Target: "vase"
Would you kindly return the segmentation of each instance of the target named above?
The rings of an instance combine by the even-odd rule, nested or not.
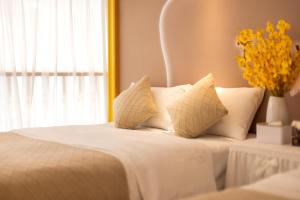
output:
[[[282,125],[288,125],[289,123],[289,119],[287,105],[284,97],[280,97],[270,96],[269,98],[267,110],[266,119],[267,123],[280,121],[284,124]]]

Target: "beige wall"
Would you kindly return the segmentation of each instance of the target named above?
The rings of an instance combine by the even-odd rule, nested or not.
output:
[[[236,87],[241,86],[247,86],[247,83],[242,79],[241,72],[235,62],[235,58],[239,51],[235,46],[234,39],[239,30],[245,28],[263,27],[267,20],[274,22],[281,18],[285,19],[291,23],[293,27],[291,34],[294,40],[299,41],[300,37],[300,0],[199,0],[199,5],[190,10],[185,10],[179,5],[176,9],[181,9],[183,12],[171,17],[177,17],[179,21],[167,24],[170,28],[170,47],[173,47],[170,55],[174,61],[172,64],[174,71],[174,84],[193,83],[209,72],[211,72],[215,75],[218,86]],[[166,82],[165,77],[164,63],[160,47],[159,38],[158,25],[160,13],[165,0],[119,0],[120,4],[120,90],[127,88],[131,81],[135,81],[144,75],[150,76],[153,85],[158,86],[164,86]],[[288,100],[292,118],[300,119],[300,94],[296,97]],[[182,19],[193,16],[198,20],[186,22]],[[177,0],[180,1],[191,1],[189,0]],[[264,108],[260,112],[264,113]],[[174,46],[174,41],[177,41]]]
[[[141,76],[146,75],[150,76],[153,84],[158,85],[163,85],[165,80],[164,79],[165,75],[164,68],[164,62],[161,53],[159,39],[158,24],[160,12],[165,0],[119,0],[119,15],[120,33],[119,31],[120,42],[119,46],[120,50],[120,86],[121,90],[127,88],[131,82],[140,78]]]

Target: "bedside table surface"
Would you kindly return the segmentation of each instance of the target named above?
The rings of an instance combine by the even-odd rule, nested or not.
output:
[[[272,144],[258,143],[255,138],[251,138],[244,141],[239,142],[235,143],[230,147],[230,151],[228,159],[226,179],[226,187],[237,187],[249,184],[268,177],[274,174],[284,172],[300,167],[300,147],[297,147],[289,145],[278,145]]]

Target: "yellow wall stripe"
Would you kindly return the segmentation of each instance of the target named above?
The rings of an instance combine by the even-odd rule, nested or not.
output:
[[[117,22],[118,10],[118,0],[108,0],[108,120],[111,122],[113,119],[113,103],[114,99],[118,94],[119,89],[118,86],[118,40],[117,36],[118,26]]]

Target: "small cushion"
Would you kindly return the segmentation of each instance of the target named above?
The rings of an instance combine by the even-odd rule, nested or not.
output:
[[[114,121],[115,127],[120,128],[133,129],[157,113],[157,109],[150,87],[150,82],[148,77],[143,77],[135,84],[130,86],[128,89],[123,92],[115,99],[113,107],[114,107]]]
[[[172,102],[167,108],[170,114],[172,121],[173,126],[175,130],[175,134],[183,137],[192,138],[205,134],[205,130],[207,129],[218,121],[225,115],[227,114],[227,109],[223,106],[216,93],[213,76],[210,74],[205,77],[199,81],[190,89],[184,94]]]
[[[216,123],[216,124],[207,130],[207,133],[212,134],[233,138],[241,140],[245,139],[248,133],[250,127],[252,123],[254,117],[263,99],[264,95],[264,89],[258,88],[249,88],[243,87],[245,88],[216,88],[218,96],[224,105],[229,110],[229,114]]]
[[[173,129],[171,119],[169,114],[167,110],[167,106],[171,103],[177,98],[182,95],[192,86],[188,84],[189,85],[181,85],[173,87],[167,87],[169,88],[163,87],[153,87],[151,88],[156,104],[158,108],[158,113],[154,116],[149,119],[144,123],[142,125],[147,127],[151,127],[158,128],[170,131],[174,130]]]

